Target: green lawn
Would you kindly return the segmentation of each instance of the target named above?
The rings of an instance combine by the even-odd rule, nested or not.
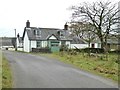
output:
[[[8,62],[4,56],[2,56],[2,88],[12,88],[12,76],[9,63]],[[1,56],[0,55],[0,57],[1,57]]]
[[[108,60],[105,59],[104,55],[100,54],[99,53],[99,57],[92,56],[90,57],[86,54],[88,53],[84,53],[84,56],[83,53],[79,53],[76,55],[72,55],[65,53],[67,52],[63,52],[61,53],[45,54],[41,54],[52,58],[57,58],[57,59],[66,63],[72,64],[72,65],[76,66],[76,67],[81,69],[84,70],[100,75],[111,79],[115,81],[118,81],[118,65],[117,61],[118,59],[118,55],[116,54],[108,54]]]

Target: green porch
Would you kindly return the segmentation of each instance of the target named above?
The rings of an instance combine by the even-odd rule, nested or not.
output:
[[[49,49],[50,47],[51,52],[59,52],[60,51],[59,42],[58,40],[49,40],[48,43]]]

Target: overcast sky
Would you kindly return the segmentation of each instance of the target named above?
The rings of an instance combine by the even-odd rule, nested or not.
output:
[[[70,21],[71,13],[71,11],[67,9],[70,7],[70,6],[79,4],[80,3],[86,1],[84,2],[89,2],[98,1],[96,0],[0,0],[0,37],[5,37],[3,36],[9,37],[13,37],[15,36],[14,32],[15,33],[14,29],[16,29],[18,34],[19,32],[21,37],[22,36],[25,25],[27,20],[29,20],[31,25],[31,26],[35,27],[52,28],[63,28],[65,23],[69,21]],[[108,0],[113,2],[117,3],[119,0]],[[108,1],[107,0],[103,0],[106,1]]]

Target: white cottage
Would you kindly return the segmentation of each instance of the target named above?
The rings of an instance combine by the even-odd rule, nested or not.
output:
[[[22,36],[21,38],[18,32],[17,38],[17,42],[16,40],[17,44],[17,48],[22,48],[23,47],[23,43]]]
[[[48,28],[44,28],[30,27],[30,23],[31,22],[27,21],[26,26],[24,30],[23,37],[23,43],[24,41],[23,46],[23,51],[27,52],[31,52],[34,48],[39,48],[37,49],[42,48],[48,48],[52,51],[50,52],[55,52],[59,51],[60,47],[62,44],[67,45],[68,45],[70,49],[70,42],[73,40],[69,37],[69,32],[67,30],[68,26],[67,25],[63,26],[66,28],[62,29]]]

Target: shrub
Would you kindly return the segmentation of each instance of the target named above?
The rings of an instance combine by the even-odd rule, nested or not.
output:
[[[68,46],[66,45],[61,45],[60,47],[60,51],[68,51]]]
[[[104,51],[104,49],[98,48],[87,48],[79,50],[82,52],[91,53],[103,53]]]
[[[77,50],[76,52],[73,48],[72,50],[69,50],[69,54],[72,55],[77,55]]]
[[[113,51],[109,51],[109,53],[115,53],[120,54],[120,50],[117,50]]]

